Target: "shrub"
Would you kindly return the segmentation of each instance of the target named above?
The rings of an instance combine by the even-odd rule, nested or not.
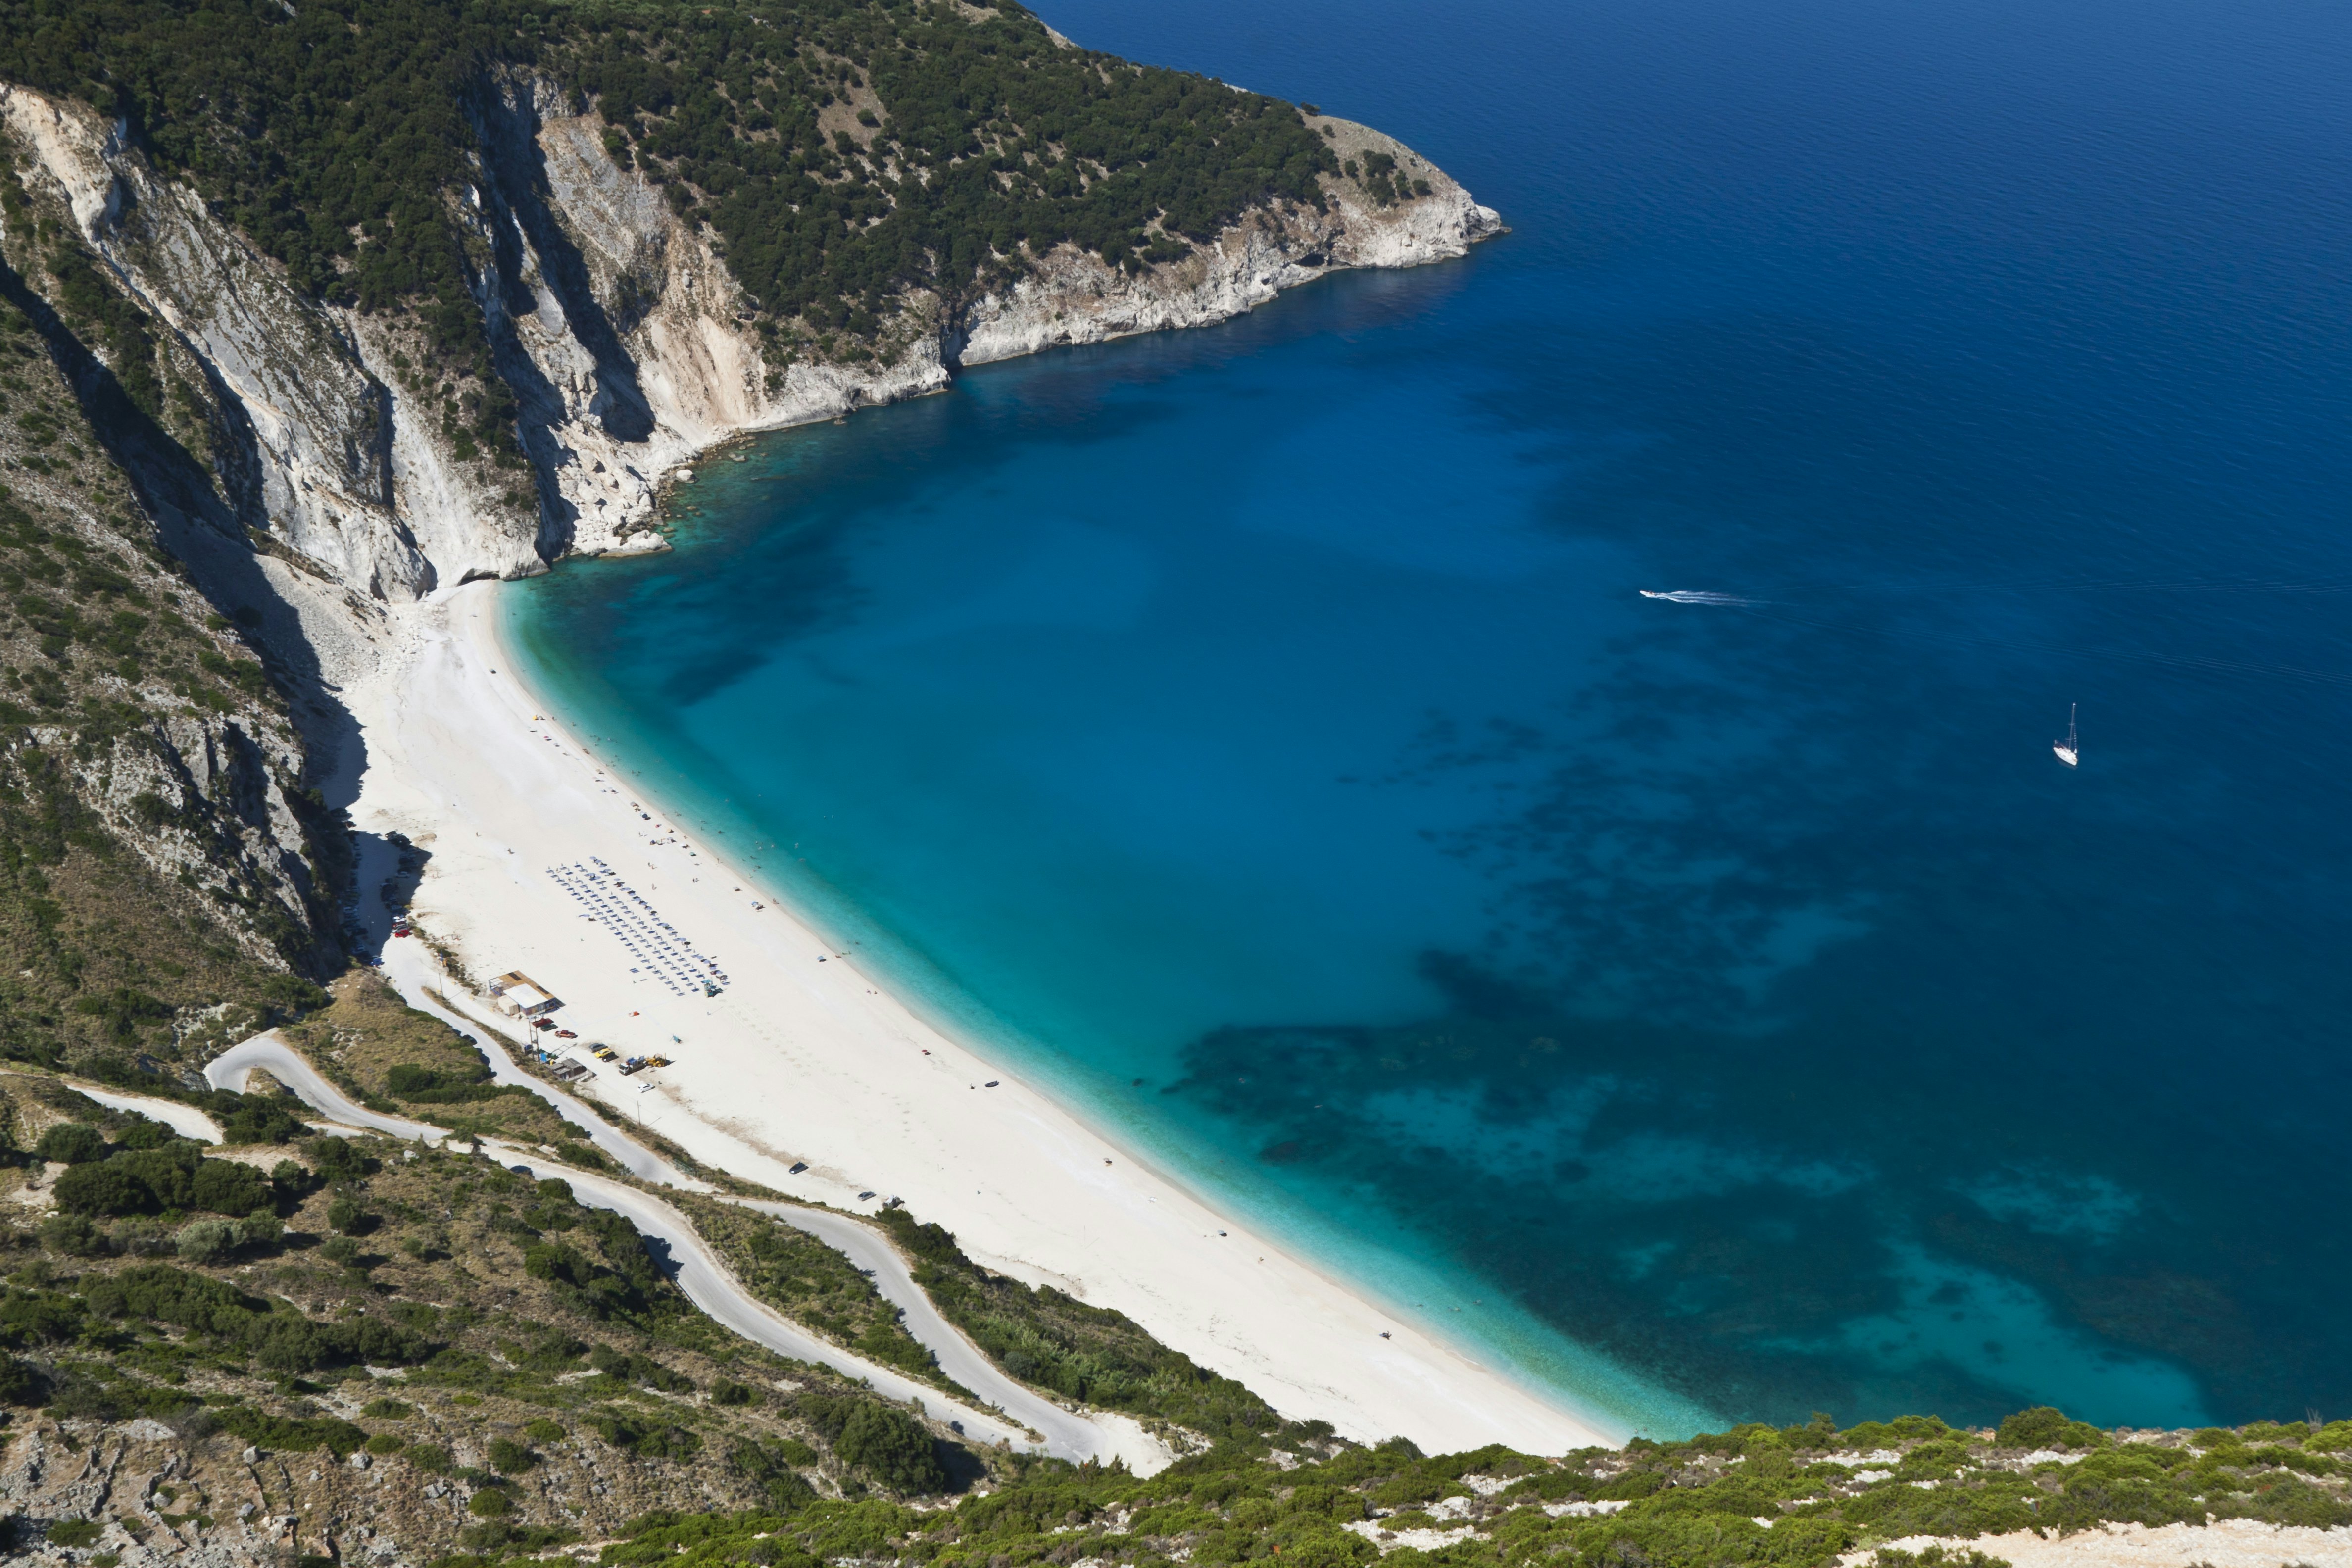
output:
[[[692,1432],[633,1415],[610,1411],[600,1411],[589,1415],[590,1423],[607,1445],[643,1458],[684,1460],[692,1458],[700,1448],[700,1438]]]
[[[240,1236],[246,1245],[259,1247],[274,1247],[283,1239],[284,1225],[274,1212],[266,1208],[257,1208],[239,1222]]]
[[[48,1382],[29,1363],[15,1357],[0,1357],[0,1405],[21,1406],[36,1406],[47,1401]]]
[[[684,1394],[693,1392],[696,1386],[692,1380],[638,1352],[619,1352],[608,1345],[599,1344],[591,1348],[589,1357],[592,1367],[601,1373],[665,1392]]]
[[[349,1140],[332,1136],[321,1136],[306,1140],[299,1147],[313,1171],[329,1181],[362,1176],[368,1173],[372,1163]]]
[[[229,1145],[283,1144],[310,1131],[288,1106],[259,1096],[234,1096],[235,1108],[225,1110],[215,1103],[214,1118],[222,1130],[225,1142]]]
[[[352,1423],[334,1417],[295,1418],[273,1416],[249,1406],[231,1405],[216,1413],[221,1429],[262,1448],[287,1451],[324,1449],[340,1460],[363,1447],[369,1435]]]
[[[835,1454],[844,1463],[865,1469],[884,1486],[905,1494],[944,1490],[949,1480],[938,1457],[936,1440],[914,1417],[894,1407],[869,1401],[856,1401],[831,1441]]]
[[[51,1525],[46,1534],[51,1544],[71,1548],[85,1548],[95,1544],[101,1531],[101,1527],[97,1521],[82,1519],[58,1521]]]
[[[1996,1439],[2000,1446],[2032,1449],[2049,1447],[2093,1447],[2104,1446],[2107,1440],[2104,1433],[2085,1423],[2070,1420],[2062,1411],[2051,1406],[2040,1406],[2013,1414],[2000,1422]]]
[[[40,1226],[39,1234],[42,1244],[48,1248],[68,1256],[86,1258],[103,1256],[111,1250],[106,1235],[86,1215],[66,1214],[50,1217]]]
[[[370,1437],[365,1445],[365,1450],[373,1456],[386,1457],[399,1453],[408,1446],[406,1439],[394,1434],[379,1434]]]
[[[331,1203],[327,1212],[327,1222],[331,1229],[348,1236],[362,1234],[373,1227],[373,1216],[368,1214],[355,1199],[348,1196],[339,1196]]]
[[[61,1212],[84,1215],[119,1215],[144,1212],[157,1205],[152,1190],[123,1162],[110,1160],[99,1163],[76,1164],[58,1178],[52,1192]]]
[[[45,1131],[33,1151],[42,1160],[77,1165],[104,1158],[108,1151],[104,1136],[95,1128],[80,1122],[68,1122],[50,1127]]]
[[[744,1406],[757,1403],[760,1391],[753,1385],[723,1378],[712,1382],[709,1392],[713,1403],[728,1406]]]
[[[104,1161],[70,1166],[58,1179],[55,1190],[59,1207],[66,1212],[94,1215],[152,1214],[165,1208],[194,1208],[240,1215],[269,1205],[271,1191],[258,1173],[241,1163],[204,1158],[194,1143],[176,1142],[150,1150],[121,1149]]]
[[[218,1262],[232,1254],[244,1240],[242,1226],[235,1222],[218,1219],[194,1221],[182,1227],[175,1237],[175,1250],[184,1260],[200,1265]]]
[[[522,1428],[526,1435],[535,1441],[544,1443],[554,1443],[562,1441],[568,1435],[563,1427],[552,1420],[543,1417],[536,1417],[526,1423]]]
[[[525,1472],[539,1462],[540,1456],[526,1447],[504,1438],[493,1438],[488,1446],[488,1455],[491,1468],[500,1475],[514,1475]]]
[[[459,1104],[504,1097],[519,1086],[497,1086],[490,1083],[491,1068],[484,1062],[469,1069],[432,1069],[415,1064],[397,1064],[386,1071],[385,1091],[404,1100],[424,1104]]]
[[[729,1468],[758,1485],[772,1508],[785,1512],[814,1499],[814,1490],[793,1468],[782,1444],[768,1445],[737,1437],[729,1449]],[[803,1444],[791,1444],[814,1460],[814,1456]]]
[[[191,1205],[215,1214],[243,1215],[269,1205],[271,1196],[266,1178],[252,1167],[237,1162],[205,1159],[198,1163],[190,1184]]]
[[[1875,1568],[2013,1568],[2009,1561],[1988,1554],[1975,1549],[1947,1548],[1940,1544],[1930,1544],[1916,1553],[1892,1547],[1880,1548],[1874,1554]]]
[[[485,1488],[475,1492],[467,1504],[467,1512],[475,1517],[487,1519],[502,1517],[512,1511],[513,1502],[505,1491],[492,1488]]]
[[[552,1527],[519,1525],[504,1521],[488,1521],[461,1531],[461,1542],[470,1552],[489,1553],[487,1557],[452,1557],[440,1560],[445,1568],[467,1568],[565,1544],[578,1539],[576,1531]]]
[[[361,1411],[362,1415],[370,1419],[391,1420],[406,1420],[415,1414],[414,1406],[397,1399],[387,1397],[378,1397],[369,1402]]]
[[[148,1118],[137,1112],[128,1112],[125,1124],[116,1133],[112,1141],[118,1149],[139,1151],[160,1149],[182,1139],[174,1128],[164,1122]]]

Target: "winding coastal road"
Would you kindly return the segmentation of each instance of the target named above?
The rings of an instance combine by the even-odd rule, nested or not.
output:
[[[593,1145],[638,1179],[690,1191],[713,1192],[710,1184],[688,1176],[662,1157],[627,1136],[578,1099],[524,1071],[504,1048],[481,1052],[496,1084],[523,1086],[551,1105],[567,1122],[584,1131]],[[383,973],[407,1004],[478,1041],[485,1033],[499,1037],[496,1028],[451,1008],[436,994],[447,983],[430,969],[428,952],[415,942],[394,942],[383,955]]]
[[[933,1352],[941,1370],[955,1383],[983,1393],[1012,1416],[1045,1436],[1046,1451],[1064,1458],[1107,1457],[1135,1445],[1120,1445],[1096,1422],[1057,1405],[1006,1377],[978,1347],[946,1320],[914,1279],[904,1258],[887,1239],[855,1218],[778,1203],[727,1197],[807,1233],[844,1253],[871,1278],[878,1292],[902,1310],[904,1325],[912,1337]]]
[[[484,1051],[498,1081],[521,1083],[596,1136],[596,1144],[642,1178],[742,1204],[807,1232],[848,1255],[902,1315],[909,1334],[933,1353],[949,1379],[996,1403],[1003,1415],[975,1410],[926,1385],[818,1339],[778,1314],[740,1285],[678,1209],[634,1187],[494,1140],[483,1141],[503,1163],[535,1179],[564,1179],[582,1204],[621,1213],[654,1245],[666,1269],[698,1309],[739,1334],[790,1358],[831,1366],[887,1397],[940,1410],[957,1430],[984,1442],[1041,1447],[1023,1427],[1043,1434],[1045,1452],[1076,1462],[1121,1454],[1148,1463],[1153,1455],[1089,1417],[1063,1409],[1012,1380],[939,1313],[891,1243],[872,1229],[848,1217],[720,1194],[614,1130],[574,1099],[553,1090],[495,1051]],[[334,1088],[294,1047],[272,1031],[243,1040],[209,1064],[205,1078],[216,1088],[241,1089],[255,1068],[266,1071],[333,1122],[407,1142],[441,1142],[449,1134],[427,1124],[368,1110]],[[410,1000],[469,1034],[482,1026],[434,1003],[420,984]],[[110,1102],[153,1115],[166,1103],[115,1095]]]

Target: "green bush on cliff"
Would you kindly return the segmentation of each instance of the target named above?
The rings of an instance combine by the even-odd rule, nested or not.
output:
[[[472,281],[488,249],[471,220],[482,110],[503,67],[545,69],[594,98],[614,154],[664,184],[674,208],[709,220],[762,313],[870,338],[906,289],[962,292],[983,272],[1069,240],[1120,266],[1177,256],[1254,205],[1278,198],[1319,205],[1316,177],[1337,161],[1290,105],[1205,78],[1059,47],[1036,18],[1012,3],[976,8],[918,0],[796,0],[789,5],[589,3],[554,6],[520,0],[333,0],[288,8],[265,0],[163,7],[136,0],[0,0],[0,77],[94,102],[168,172],[192,181],[310,293],[371,310],[412,312],[449,360],[482,377],[469,434],[501,440],[516,405],[493,371]],[[844,99],[862,105],[861,137],[819,130],[820,111]],[[120,335],[102,287],[94,271],[82,288],[95,319]]]

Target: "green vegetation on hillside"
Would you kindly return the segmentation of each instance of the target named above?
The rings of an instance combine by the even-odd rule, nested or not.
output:
[[[1583,1450],[1554,1461],[1495,1447],[1429,1458],[1401,1440],[1369,1448],[1332,1441],[1328,1428],[1286,1426],[1276,1439],[1287,1448],[1226,1444],[1144,1481],[1114,1468],[1032,1461],[993,1492],[929,1514],[880,1504],[813,1500],[794,1510],[737,1514],[656,1512],[638,1521],[600,1560],[614,1565],[760,1563],[786,1568],[856,1560],[951,1568],[1011,1568],[1087,1561],[1123,1564],[1284,1563],[1331,1568],[1384,1561],[1397,1568],[1517,1568],[1535,1563],[1600,1568],[1822,1568],[1843,1553],[1922,1533],[1965,1540],[2018,1529],[2065,1533],[2105,1521],[2239,1518],[2323,1526],[2352,1522],[2344,1483],[2352,1422],[2314,1432],[2299,1423],[2116,1441],[2095,1430],[2071,1452],[2046,1450],[2006,1426],[1999,1437],[1955,1432],[1929,1416],[1836,1431],[1826,1417],[1787,1431],[1750,1426],[1684,1442]],[[2006,1568],[2000,1558],[1973,1548],[1877,1552],[1878,1568]],[[2025,1427],[2069,1426],[2056,1412],[2028,1412]]]
[[[908,289],[960,292],[985,269],[1013,268],[1066,240],[1134,267],[1179,256],[1253,205],[1277,198],[1320,205],[1317,176],[1338,163],[1291,106],[1202,78],[1064,47],[1012,0],[983,8],[945,0],[727,0],[711,6],[650,0],[333,0],[289,8],[268,0],[156,5],[148,0],[0,2],[0,78],[83,99],[121,118],[160,168],[190,180],[311,294],[375,310],[413,310],[444,356],[494,385],[478,299],[490,248],[472,204],[481,108],[500,71],[536,68],[596,98],[613,153],[665,186],[676,209],[710,222],[768,325],[871,338]],[[482,434],[501,431],[512,401],[491,395],[480,406]],[[118,371],[139,399],[147,371]]]
[[[973,1397],[942,1373],[932,1352],[906,1332],[899,1310],[882,1297],[868,1278],[843,1254],[814,1237],[753,1210],[690,1194],[671,1196],[745,1287],[793,1320],[876,1362],[900,1369],[961,1398]]]
[[[1059,1396],[1174,1425],[1218,1442],[1244,1441],[1281,1426],[1281,1419],[1264,1401],[1240,1384],[1210,1372],[1160,1343],[1121,1312],[1088,1305],[1052,1288],[1034,1288],[984,1269],[966,1257],[944,1227],[918,1221],[904,1208],[890,1208],[877,1216],[915,1262],[915,1277],[945,1317],[977,1342],[1009,1375]]]
[[[1541,1458],[1499,1447],[1429,1458],[1402,1440],[1360,1447],[1319,1423],[1286,1422],[1115,1317],[979,1270],[939,1227],[890,1219],[937,1297],[1008,1366],[1021,1345],[1037,1346],[1031,1380],[1088,1379],[1087,1395],[1169,1422],[1186,1410],[1218,1440],[1154,1478],[971,1447],[824,1370],[786,1363],[734,1337],[690,1307],[625,1220],[580,1205],[562,1180],[530,1181],[479,1158],[369,1140],[307,1139],[270,1170],[205,1154],[161,1127],[22,1076],[0,1079],[8,1133],[50,1168],[62,1213],[31,1231],[0,1224],[0,1405],[68,1447],[92,1436],[91,1424],[161,1419],[186,1465],[168,1502],[195,1518],[213,1494],[251,1485],[241,1449],[357,1456],[459,1491],[434,1509],[404,1488],[355,1491],[352,1466],[277,1465],[271,1510],[353,1518],[459,1554],[442,1568],[528,1557],[595,1530],[605,1564],[889,1563],[940,1568],[1292,1563],[1460,1568],[1824,1568],[1844,1554],[1919,1536],[1959,1543],[1950,1552],[1880,1552],[1876,1568],[2002,1568],[1982,1537],[2230,1518],[2318,1528],[2352,1524],[2352,1422],[2267,1424],[2188,1433],[2107,1433],[2043,1407],[1974,1433],[1921,1415],[1838,1429],[1830,1418]],[[810,1237],[763,1222],[723,1234],[725,1249],[806,1283],[846,1266]],[[67,1201],[69,1186],[116,1168],[141,1172],[152,1199],[108,1215]],[[86,1547],[144,1524],[120,1511],[65,1521]],[[242,1219],[209,1217],[198,1190],[212,1171],[226,1200],[260,1200]],[[803,1310],[856,1290],[796,1291]],[[962,1491],[952,1508],[905,1505]]]
[[[111,1145],[93,1123],[53,1122],[34,1141],[68,1180],[158,1152],[238,1172],[260,1184],[268,1205],[240,1222],[213,1219],[191,1206],[110,1216],[62,1214],[31,1229],[0,1225],[0,1418],[72,1447],[99,1423],[162,1420],[169,1435],[113,1428],[126,1444],[159,1443],[181,1458],[168,1505],[190,1517],[249,1498],[257,1472],[277,1511],[360,1519],[432,1551],[536,1551],[678,1500],[793,1509],[816,1498],[936,1492],[982,1472],[984,1458],[826,1371],[784,1361],[736,1338],[691,1308],[623,1217],[578,1205],[562,1181],[531,1182],[482,1159],[369,1140],[310,1139],[286,1152],[267,1177],[252,1165],[204,1157],[155,1124],[113,1112]],[[273,1454],[350,1457],[363,1450],[370,1463],[459,1489],[466,1510],[425,1507],[411,1488],[364,1489],[354,1468],[273,1462]],[[144,1531],[141,1502],[126,1489],[108,1518]],[[48,1107],[16,1078],[0,1083],[26,1117]],[[239,1457],[247,1444],[264,1451],[258,1473]]]
[[[803,0],[788,8],[718,7],[681,26],[684,7],[579,11],[589,36],[565,61],[613,128],[682,212],[704,214],[727,241],[730,265],[771,315],[867,335],[887,299],[906,287],[960,291],[985,267],[1040,255],[1066,240],[1130,268],[1183,255],[1253,205],[1278,198],[1321,206],[1316,176],[1338,162],[1291,106],[1195,75],[1147,68],[1056,45],[1035,17],[1010,3],[983,11],[945,4]],[[824,109],[855,109],[860,129],[820,129]]]
[[[101,455],[50,341],[75,330],[0,261],[0,467],[13,471],[0,485],[0,1056],[121,1078],[125,1063],[181,1059],[194,1037],[258,1026],[320,999],[303,973],[321,963],[319,926],[349,854],[344,827],[296,777],[271,777],[268,757],[254,742],[286,724],[285,707],[233,623],[215,614],[155,545],[127,484]],[[63,265],[64,250],[34,242],[34,221],[13,181],[0,179],[9,253],[33,265]],[[307,865],[295,871],[261,839],[269,830],[260,791],[274,785],[298,813]],[[202,726],[236,727],[240,738],[219,746],[209,780],[190,775],[180,755]]]
[[[496,1137],[562,1149],[566,1161],[595,1170],[609,1164],[578,1129],[526,1085],[494,1085],[485,1050],[433,1016],[409,1006],[378,972],[357,968],[329,984],[328,1005],[282,1031],[331,1081],[368,1109],[449,1129],[464,1136]]]

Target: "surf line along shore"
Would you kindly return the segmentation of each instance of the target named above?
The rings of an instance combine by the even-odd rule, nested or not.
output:
[[[1288,1418],[1322,1419],[1358,1440],[1402,1434],[1433,1453],[1501,1443],[1539,1453],[1620,1440],[1596,1418],[1555,1405],[1237,1225],[911,1011],[562,727],[521,682],[501,637],[498,584],[480,582],[440,591],[402,616],[397,639],[368,682],[344,694],[361,721],[367,764],[351,816],[363,833],[401,832],[430,856],[412,908],[423,926],[451,942],[475,975],[520,969],[562,999],[565,1025],[628,1056],[667,1056],[672,1064],[640,1079],[604,1074],[604,1096],[707,1163],[793,1196],[869,1212],[888,1194],[954,1232],[969,1255],[993,1269],[1125,1312],[1173,1349],[1251,1387]],[[603,865],[728,974],[715,997],[653,977],[551,870]]]

